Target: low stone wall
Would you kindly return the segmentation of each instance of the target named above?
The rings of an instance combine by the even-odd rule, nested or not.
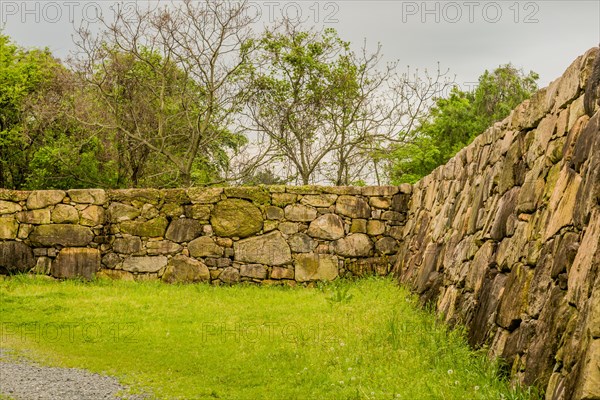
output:
[[[490,128],[451,160],[415,185],[395,271],[402,281],[410,284],[425,302],[433,303],[448,323],[467,325],[471,344],[477,347],[488,346],[490,355],[503,357],[509,364],[513,378],[527,385],[537,385],[546,389],[546,399],[600,399],[600,105],[600,60],[596,47],[573,62],[564,75],[515,109],[509,117]]]
[[[267,284],[306,282],[334,279],[339,276],[370,273],[387,274],[393,265],[404,223],[411,185],[396,187],[294,187],[282,186],[170,189],[82,190],[13,191],[0,189],[0,269],[7,273],[30,271],[59,278],[82,277],[90,279],[94,274],[120,279],[161,279],[167,282],[189,282],[206,281],[229,284],[244,281],[261,282]]]

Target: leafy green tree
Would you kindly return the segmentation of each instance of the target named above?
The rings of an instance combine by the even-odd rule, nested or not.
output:
[[[51,84],[53,75],[59,64],[52,56],[48,50],[27,50],[15,45],[6,35],[0,35],[0,187],[9,188],[20,188],[24,186],[29,172],[29,162],[40,141],[39,122],[34,112],[34,104],[37,99],[44,96],[45,92]]]
[[[405,182],[414,183],[431,172],[438,166],[444,164],[462,148],[469,144],[473,139],[496,121],[503,119],[520,103],[531,96],[537,89],[538,74],[531,72],[525,74],[508,63],[490,72],[486,71],[479,78],[479,83],[476,89],[466,92],[454,87],[447,98],[438,98],[427,116],[420,120],[419,126],[415,129],[413,138],[408,143],[396,146],[390,156],[391,161],[390,174],[392,182],[396,184]]]

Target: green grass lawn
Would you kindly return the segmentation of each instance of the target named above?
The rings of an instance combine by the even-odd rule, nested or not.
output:
[[[31,355],[42,364],[83,368],[116,376],[135,390],[166,399],[411,399],[534,399],[524,390],[511,390],[508,384],[498,378],[498,367],[483,356],[470,351],[463,336],[457,331],[450,332],[429,313],[418,308],[415,299],[404,289],[385,279],[367,279],[354,282],[342,281],[313,288],[262,287],[251,286],[217,287],[206,285],[172,286],[157,282],[140,283],[101,281],[87,283],[75,281],[58,282],[23,276],[0,281],[0,322],[2,330],[1,345]]]

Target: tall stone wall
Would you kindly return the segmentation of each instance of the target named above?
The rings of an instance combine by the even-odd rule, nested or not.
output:
[[[167,190],[147,189],[103,190],[96,189],[76,190],[18,191],[0,190],[0,272],[33,272],[63,278],[79,276],[90,279],[94,274],[129,280],[161,279],[167,282],[185,282],[208,281],[214,283],[261,282],[265,284],[292,284],[334,279],[339,276],[360,275],[367,273],[387,274],[393,265],[404,223],[411,185],[381,187],[293,187],[281,186],[259,187],[196,188]]]
[[[414,186],[402,242],[394,272],[420,295],[423,301],[433,303],[447,322],[466,324],[470,341],[473,346],[489,346],[490,355],[503,357],[507,361],[514,379],[526,384],[546,388],[546,399],[600,399],[600,113],[599,108],[600,58],[595,47],[574,61],[562,76],[515,109],[508,118],[492,126],[445,165],[437,169]]]

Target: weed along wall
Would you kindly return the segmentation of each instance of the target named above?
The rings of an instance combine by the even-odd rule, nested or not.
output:
[[[506,359],[514,379],[529,385],[535,384],[546,389],[546,399],[600,399],[600,104],[600,58],[596,47],[573,62],[564,75],[514,110],[509,117],[490,128],[451,160],[414,186],[395,271],[402,281],[409,283],[425,302],[433,302],[447,322],[466,324],[470,341],[473,346],[489,346],[489,354]]]
[[[288,187],[284,186],[174,189],[170,190],[145,189],[97,190],[0,191],[0,269],[10,273],[31,271],[60,278],[82,277],[91,278],[94,274],[129,280],[161,279],[167,282],[194,282],[233,283],[251,281],[269,284],[332,280],[339,276],[373,273],[387,274],[393,265],[404,223],[411,185],[396,187]]]

